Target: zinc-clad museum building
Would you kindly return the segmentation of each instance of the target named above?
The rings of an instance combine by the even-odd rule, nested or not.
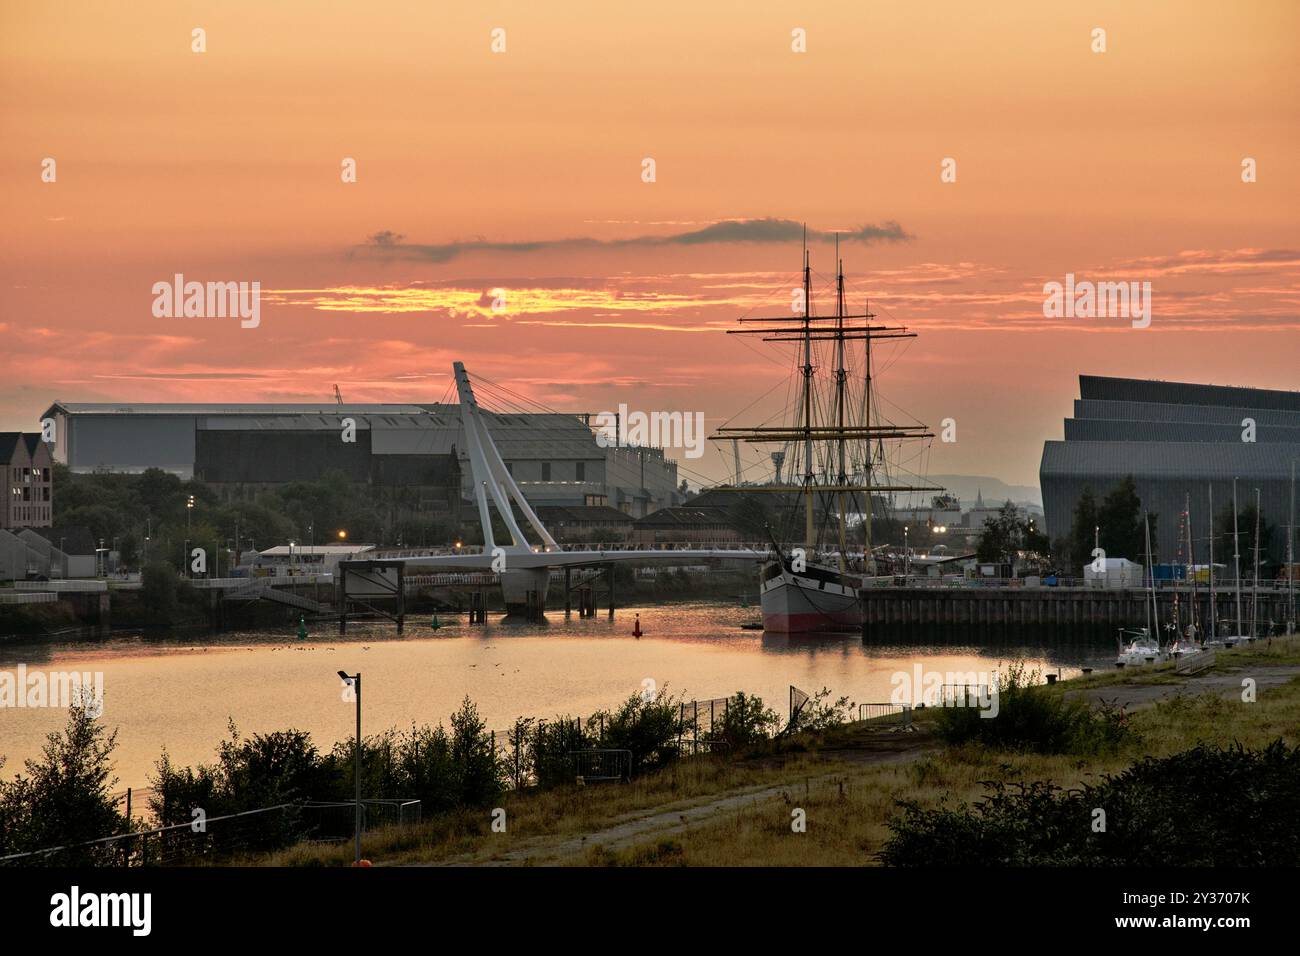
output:
[[[1075,505],[1087,485],[1099,500],[1116,484],[1131,474],[1145,509],[1159,516],[1156,526],[1157,559],[1170,562],[1177,555],[1179,519],[1188,495],[1197,563],[1206,561],[1211,485],[1215,516],[1230,512],[1235,477],[1240,510],[1252,504],[1258,487],[1262,519],[1278,528],[1272,543],[1277,557],[1284,559],[1292,491],[1292,464],[1300,458],[1300,392],[1080,375],[1080,398],[1074,402],[1073,417],[1064,421],[1064,441],[1045,441],[1039,473],[1048,535],[1054,540],[1070,533]],[[1215,541],[1215,563],[1231,563],[1231,541]],[[1254,442],[1242,440],[1250,419],[1254,424]],[[1243,574],[1254,558],[1242,553]]]

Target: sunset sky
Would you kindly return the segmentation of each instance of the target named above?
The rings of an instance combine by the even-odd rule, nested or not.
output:
[[[710,429],[731,419],[785,375],[781,354],[723,335],[741,314],[787,310],[800,265],[798,222],[813,230],[812,263],[824,280],[834,273],[831,232],[857,234],[841,246],[855,306],[867,295],[882,318],[912,326],[921,336],[890,359],[879,384],[893,402],[921,421],[958,420],[958,442],[933,446],[929,469],[1035,485],[1043,440],[1058,438],[1081,372],[1282,388],[1300,388],[1300,57],[1300,2],[711,2],[323,3],[318,0],[0,4],[0,429],[34,430],[51,401],[332,401],[335,382],[348,401],[438,401],[448,390],[452,360],[557,410],[703,410]],[[1146,330],[1119,319],[1044,319],[1042,286],[1069,273],[1081,279],[1151,281],[1154,319]],[[243,330],[236,319],[154,318],[152,285],[179,272],[188,279],[261,282],[261,326]],[[729,451],[689,463],[691,480],[724,477]],[[341,162],[356,159],[357,183],[341,182]],[[940,182],[944,158],[956,159],[957,182]],[[206,30],[206,53],[191,52],[193,29]],[[1257,182],[1242,182],[1243,159],[1256,160]],[[794,29],[806,30],[807,53],[791,50]],[[505,312],[491,311],[493,288],[506,290]],[[492,52],[492,29],[505,29],[505,53]],[[1106,30],[1106,52],[1093,53],[1093,28]],[[56,182],[41,181],[44,159],[56,160]],[[656,182],[642,182],[643,159],[656,161]]]

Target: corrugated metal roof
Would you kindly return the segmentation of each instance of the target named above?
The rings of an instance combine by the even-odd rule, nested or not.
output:
[[[1300,428],[1300,411],[1233,406],[1213,406],[1164,403],[1077,399],[1073,402],[1075,419],[1137,420],[1157,422],[1168,421],[1238,424],[1246,417],[1254,418],[1259,425],[1268,424]]]
[[[1157,421],[1082,419],[1066,419],[1064,434],[1066,441],[1173,442],[1240,442],[1243,428],[1239,421],[1223,424]],[[1257,423],[1255,431],[1256,441],[1262,443],[1282,442],[1295,444],[1300,442],[1300,427],[1289,428]]]
[[[420,405],[387,404],[287,403],[197,403],[193,404],[171,403],[81,403],[60,401],[53,404],[47,413],[61,410],[71,414],[88,415],[118,415],[129,414],[152,415],[189,415],[200,416],[223,415],[254,415],[383,414],[420,415],[427,414]]]
[[[1300,392],[1241,387],[1084,375],[1080,375],[1080,399],[1114,400],[1194,405],[1239,406],[1300,411]]]
[[[1097,441],[1081,442],[1049,441],[1045,442],[1039,478],[1068,477],[1086,477],[1121,478],[1126,475],[1153,477],[1231,478],[1289,478],[1292,460],[1300,460],[1300,443],[1189,442],[1131,442]]]

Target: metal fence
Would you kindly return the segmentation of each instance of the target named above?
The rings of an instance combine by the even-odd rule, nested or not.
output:
[[[686,702],[679,705],[679,739],[695,739],[712,737],[716,727],[725,720],[731,698],[716,698]]]
[[[910,705],[906,705],[890,703],[859,703],[858,720],[862,721],[873,720],[901,714],[905,708],[910,710]]]
[[[987,701],[992,693],[987,684],[953,684],[941,684],[937,702],[937,706],[974,706],[974,702]]]
[[[631,779],[633,756],[631,750],[591,748],[570,752],[569,756],[573,762],[576,780],[581,783],[602,782],[627,782]]]

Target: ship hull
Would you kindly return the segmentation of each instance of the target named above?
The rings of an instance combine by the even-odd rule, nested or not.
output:
[[[798,573],[771,561],[762,571],[761,606],[764,630],[773,633],[810,633],[828,631],[850,631],[860,629],[863,619],[858,580],[833,570],[810,566],[805,573]]]

